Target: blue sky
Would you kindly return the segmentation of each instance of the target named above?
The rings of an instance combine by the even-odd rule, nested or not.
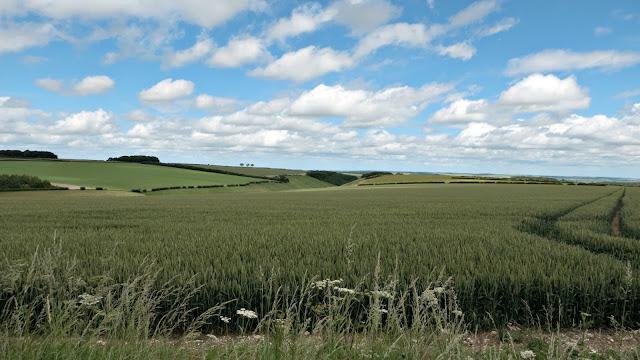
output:
[[[640,4],[636,1],[441,1],[336,0],[327,2],[171,0],[110,1],[44,0],[0,0],[0,148],[50,150],[65,158],[105,159],[114,156],[136,154],[155,155],[166,161],[235,165],[248,162],[261,166],[313,169],[421,171],[640,177],[640,53]]]

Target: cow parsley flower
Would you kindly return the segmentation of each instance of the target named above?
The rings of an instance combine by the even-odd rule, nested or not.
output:
[[[237,314],[247,318],[256,318],[258,317],[256,313],[255,312],[250,310],[246,310],[245,308],[241,308],[241,309],[236,311]]]

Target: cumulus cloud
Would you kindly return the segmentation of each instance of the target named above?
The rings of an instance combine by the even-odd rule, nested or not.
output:
[[[331,20],[335,15],[334,11],[323,9],[319,4],[313,3],[308,3],[293,10],[290,17],[280,19],[274,24],[270,28],[267,32],[267,38],[270,40],[278,40],[282,41],[289,37],[297,36],[304,33],[316,31],[322,24]]]
[[[374,30],[361,39],[354,52],[354,57],[361,57],[369,54],[382,47],[391,45],[418,48],[427,48],[433,39],[463,27],[484,21],[486,17],[500,8],[498,0],[481,0],[473,3],[450,17],[448,22],[444,24],[434,24],[427,26],[421,23],[414,24],[404,23],[395,23],[382,26]],[[448,51],[444,51],[442,47],[436,48],[443,55],[457,54],[460,59],[469,56],[471,48],[469,44],[465,47],[459,44]],[[515,24],[516,20],[511,18],[507,18],[490,29],[485,29],[485,36],[509,29]],[[464,57],[459,54],[463,53]]]
[[[80,96],[86,96],[92,94],[101,95],[105,93],[114,86],[115,82],[107,76],[101,75],[99,76],[92,76],[86,77],[76,84],[74,85],[72,89],[74,93]]]
[[[446,55],[452,58],[456,58],[464,60],[468,60],[472,58],[476,51],[476,48],[466,42],[461,42],[446,47],[442,46],[438,46],[438,51],[440,55]]]
[[[112,133],[118,130],[118,126],[114,116],[101,108],[95,111],[83,111],[69,116],[62,120],[57,121],[49,130],[54,134],[71,135],[69,134],[86,135],[97,135],[109,133]]]
[[[137,95],[140,102],[146,105],[154,105],[170,103],[178,99],[183,98],[192,94],[194,90],[194,83],[190,81],[180,79],[175,81],[171,78],[164,79],[150,88],[143,90]]]
[[[249,36],[247,37],[242,37],[232,38],[227,45],[216,50],[212,56],[207,61],[207,65],[214,67],[226,67],[224,68],[238,67],[246,64],[253,63],[262,59],[269,59],[270,55],[261,39]]]
[[[350,90],[339,85],[333,86],[320,85],[310,91],[304,93],[291,104],[290,111],[292,115],[303,116],[345,118],[344,125],[353,127],[396,126],[418,115],[428,105],[453,88],[452,84],[442,84],[435,83],[425,85],[418,89],[406,86],[389,88],[375,92],[358,89]]]
[[[163,65],[167,68],[180,67],[199,60],[205,57],[211,53],[215,46],[213,42],[210,38],[201,35],[198,38],[196,43],[189,48],[175,52],[165,54],[163,61]]]
[[[287,53],[264,68],[258,68],[249,72],[250,75],[280,80],[292,80],[298,82],[303,82],[325,74],[331,72],[341,71],[341,70],[352,67],[355,63],[354,59],[346,52],[336,51],[330,48],[318,48],[314,46],[309,46],[297,51]]]
[[[586,89],[580,87],[574,76],[561,79],[553,75],[533,74],[521,80],[502,92],[497,100],[492,103],[485,99],[474,100],[462,99],[456,99],[447,106],[438,110],[428,119],[428,123],[444,123],[459,126],[460,124],[479,123],[503,124],[510,123],[514,115],[522,113],[539,113],[544,112],[558,114],[567,114],[573,110],[588,108],[591,100]],[[552,123],[554,119],[538,119],[539,123]]]
[[[507,68],[504,73],[510,76],[529,73],[563,71],[589,69],[591,68],[603,70],[614,70],[632,66],[640,63],[640,52],[597,51],[579,53],[568,50],[554,50],[550,49],[523,57],[510,59]]]
[[[354,53],[356,57],[367,55],[381,47],[391,45],[400,45],[410,47],[424,47],[437,35],[445,30],[435,27],[428,28],[423,24],[396,23],[383,26],[366,35],[365,37],[361,39]]]
[[[477,122],[486,121],[489,105],[488,101],[484,99],[478,100],[471,100],[461,99],[453,102],[448,106],[437,111],[427,120],[431,123],[447,123],[451,124]]]
[[[35,84],[47,90],[58,93],[58,94],[68,96],[78,96],[99,95],[103,95],[115,85],[114,80],[107,76],[103,75],[99,75],[95,76],[88,76],[79,81],[74,83],[69,87],[65,87],[64,81],[48,78],[37,79]]]
[[[517,113],[528,113],[545,111],[560,112],[566,112],[577,109],[583,109],[588,107],[591,99],[588,95],[587,91],[579,86],[575,77],[571,76],[564,79],[561,79],[553,75],[533,74],[515,84],[507,90],[501,93],[496,105],[505,106],[510,108]]]

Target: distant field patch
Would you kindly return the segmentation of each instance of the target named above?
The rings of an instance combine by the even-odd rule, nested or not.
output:
[[[158,192],[153,192],[149,194],[156,195],[181,194],[194,194],[217,193],[234,193],[257,192],[271,192],[276,191],[299,190],[309,189],[332,188],[335,186],[313,178],[305,176],[299,176],[288,176],[290,182],[286,183],[279,183],[275,182],[267,183],[252,184],[248,186],[236,187],[224,187],[196,189],[175,189]]]
[[[219,185],[242,184],[256,180],[252,178],[190,170],[131,163],[91,161],[9,161],[0,161],[0,174],[23,174],[40,177],[51,182],[90,187],[101,187],[113,190],[150,189],[158,187],[177,186]]]
[[[449,182],[452,180],[452,176],[434,175],[382,175],[382,176],[371,178],[363,181],[360,185],[371,185],[394,184],[403,184],[420,183]]]
[[[221,170],[231,172],[247,175],[254,176],[266,176],[289,175],[304,175],[306,171],[301,170],[283,169],[276,168],[254,167],[225,166],[217,165],[204,165],[194,164],[192,165],[204,168]]]

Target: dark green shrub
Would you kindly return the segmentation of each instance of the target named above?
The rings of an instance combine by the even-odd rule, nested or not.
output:
[[[356,176],[343,174],[341,173],[330,171],[309,171],[306,175],[328,183],[339,186],[359,179]]]

